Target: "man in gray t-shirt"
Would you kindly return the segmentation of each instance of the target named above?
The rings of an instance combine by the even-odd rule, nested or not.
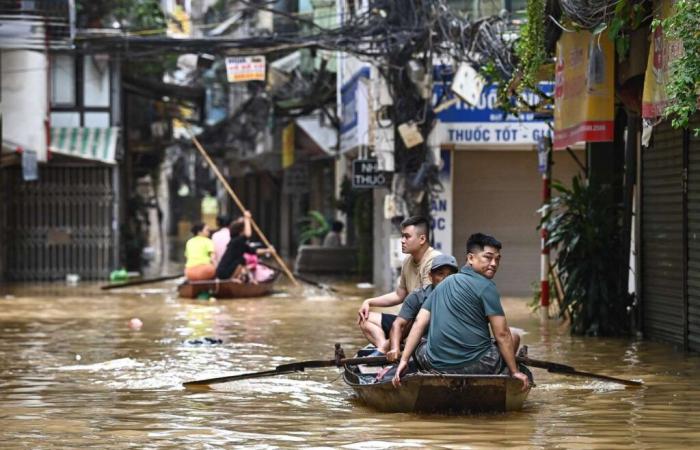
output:
[[[434,257],[430,270],[430,274],[431,284],[417,289],[412,292],[407,296],[402,305],[397,317],[393,323],[390,332],[390,337],[389,350],[386,355],[389,362],[395,362],[400,357],[400,345],[410,331],[411,327],[423,304],[435,287],[447,277],[458,272],[459,268],[456,259],[452,256],[443,254]]]
[[[396,387],[400,386],[401,374],[406,370],[410,356],[415,353],[416,361],[421,368],[450,373],[509,373],[523,382],[523,390],[528,389],[529,378],[518,369],[514,356],[520,340],[511,334],[500,301],[500,297],[492,280],[499,266],[501,245],[494,237],[478,233],[471,236],[467,242],[467,263],[460,273],[451,276],[437,287],[424,303],[409,334],[396,374],[392,382]],[[429,325],[428,342],[419,345],[422,335]],[[495,346],[490,339],[489,325],[496,342]]]

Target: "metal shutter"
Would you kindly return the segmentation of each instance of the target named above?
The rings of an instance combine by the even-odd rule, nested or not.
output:
[[[101,166],[40,166],[38,182],[23,182],[21,167],[12,167],[3,170],[2,189],[5,194],[3,208],[6,216],[0,233],[5,250],[4,259],[5,279],[20,281],[63,279],[69,273],[79,274],[83,279],[103,279],[108,276],[113,264],[114,254],[113,216],[115,196],[111,167]]]
[[[652,145],[642,150],[642,288],[643,330],[646,337],[656,340],[684,345],[685,316],[683,295],[684,291],[683,199],[682,175],[683,171],[683,131],[671,129],[669,122],[663,122],[655,128]]]
[[[692,130],[700,126],[700,120],[696,119],[690,126],[690,142],[688,154],[688,191],[687,198],[688,236],[688,260],[687,283],[688,305],[688,349],[694,351],[700,351],[700,137],[696,137]]]

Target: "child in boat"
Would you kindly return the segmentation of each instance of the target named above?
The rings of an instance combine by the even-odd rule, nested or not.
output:
[[[200,223],[193,226],[191,230],[193,235],[186,243],[185,252],[186,261],[185,270],[185,275],[187,279],[191,281],[213,279],[216,270],[212,260],[214,250],[213,241],[209,238],[210,230],[206,224]]]

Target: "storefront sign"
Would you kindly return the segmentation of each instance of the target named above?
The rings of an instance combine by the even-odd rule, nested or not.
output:
[[[439,174],[439,178],[443,190],[430,199],[430,211],[433,242],[433,247],[438,250],[446,254],[452,254],[452,220],[453,216],[452,211],[452,182],[451,178],[452,156],[450,150],[441,150],[441,166]]]
[[[379,171],[377,160],[354,160],[352,168],[352,188],[370,188],[383,187],[387,185],[387,177],[384,172]]]
[[[366,81],[369,79],[370,71],[369,67],[363,67],[350,77],[348,81],[343,84],[340,90],[341,106],[340,149],[343,152],[362,145],[368,145],[369,125],[369,116],[368,87]]]
[[[450,144],[458,146],[473,146],[481,149],[490,146],[531,146],[536,144],[540,137],[548,132],[549,128],[547,122],[531,113],[522,113],[518,116],[504,114],[503,110],[497,109],[497,86],[489,85],[484,88],[478,102],[473,106],[461,101],[437,114],[439,121],[436,127],[440,144]],[[434,103],[442,96],[445,86],[439,83],[434,86]],[[537,105],[540,100],[535,93],[526,93],[525,97],[528,104]],[[540,83],[539,87],[546,95],[553,92],[553,83]]]
[[[554,140],[553,145],[554,149],[563,149],[580,142],[608,142],[613,140],[614,118],[614,54],[613,45],[607,33],[593,34],[587,31],[564,32],[557,43],[557,56],[555,80]]]
[[[266,61],[264,56],[250,56],[246,57],[226,57],[226,69],[228,82],[232,83],[258,80],[259,81],[265,81],[266,69]]]

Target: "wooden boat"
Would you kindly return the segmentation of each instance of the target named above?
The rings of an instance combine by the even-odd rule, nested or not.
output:
[[[518,411],[522,408],[531,388],[523,392],[521,381],[507,375],[469,375],[439,374],[424,372],[410,373],[402,377],[401,388],[394,388],[390,379],[374,383],[374,375],[372,370],[361,366],[344,366],[344,380],[355,392],[360,399],[371,408],[384,412],[409,412],[458,414],[469,413]],[[525,371],[531,377],[531,372]]]
[[[215,298],[247,298],[258,297],[270,294],[279,275],[279,272],[275,271],[273,275],[266,280],[256,284],[248,283],[235,283],[229,280],[222,280],[186,281],[178,286],[178,293],[180,297],[187,298],[197,298],[201,293],[206,293]]]

